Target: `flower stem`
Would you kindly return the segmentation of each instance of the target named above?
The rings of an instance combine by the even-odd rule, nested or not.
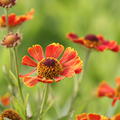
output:
[[[39,114],[40,115],[38,120],[42,120],[43,115],[44,107],[46,103],[47,99],[48,95],[47,97],[48,93],[48,84],[46,84],[44,89],[43,92],[42,99],[43,97],[42,101]]]
[[[71,100],[70,108],[68,112],[69,118],[69,120],[72,120],[72,118],[74,110],[73,111],[74,104],[76,100],[76,99],[78,96],[79,92],[79,88],[80,84],[84,77],[84,71],[86,71],[88,61],[90,57],[91,51],[90,49],[87,49],[84,63],[84,69],[79,78],[77,80],[76,76],[74,82],[74,87],[73,94]]]
[[[16,73],[18,81],[18,87],[21,99],[24,104],[24,99],[21,86],[19,75],[18,63],[17,56],[17,51],[15,47],[13,48],[15,60],[15,65]]]
[[[111,118],[114,114],[118,106],[118,101],[115,105],[115,106],[110,105],[110,108],[109,106],[108,110],[106,114],[108,118],[109,116]]]

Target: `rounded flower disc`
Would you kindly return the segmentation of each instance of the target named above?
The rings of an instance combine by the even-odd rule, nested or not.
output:
[[[25,65],[30,66],[34,68],[31,72],[25,75],[20,75],[20,77],[22,77],[24,82],[27,86],[31,87],[38,83],[39,82],[50,83],[57,82],[65,78],[66,77],[71,77],[75,74],[79,74],[82,70],[82,62],[80,58],[75,50],[69,47],[65,49],[67,50],[64,51],[64,49],[64,47],[58,43],[52,43],[46,47],[46,51],[44,56],[44,54],[41,46],[39,45],[32,45],[34,46],[30,48],[29,47],[28,52],[31,57],[27,56],[24,56],[22,60],[22,64]],[[30,75],[34,73],[36,73],[36,76],[32,77]],[[33,58],[38,62],[36,62],[31,58]],[[63,54],[62,57],[60,58],[62,52]]]
[[[0,0],[0,6],[2,7],[9,8],[15,5],[16,4],[16,0]]]

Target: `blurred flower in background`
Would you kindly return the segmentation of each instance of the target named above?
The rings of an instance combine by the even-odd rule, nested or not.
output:
[[[0,97],[0,101],[3,106],[9,106],[10,104],[10,95],[11,94],[7,93],[6,94]]]
[[[8,16],[8,26],[11,28],[18,26],[22,24],[27,21],[32,19],[34,14],[34,9],[31,9],[29,12],[24,15],[18,16],[16,14],[12,13]],[[0,22],[0,27],[2,28],[7,27],[6,17],[4,14],[2,17],[1,15]]]
[[[92,49],[93,48],[98,51],[103,51],[108,49],[114,51],[115,52],[119,52],[120,50],[120,46],[116,43],[118,42],[113,41],[109,41],[105,39],[102,35],[99,35],[89,34],[84,37],[79,37],[74,33],[69,33],[67,36],[67,38],[71,40],[76,43],[80,44],[88,48]]]

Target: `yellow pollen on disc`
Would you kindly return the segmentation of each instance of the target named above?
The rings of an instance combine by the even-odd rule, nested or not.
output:
[[[52,57],[48,57],[43,59],[38,63],[37,68],[38,76],[43,77],[47,79],[54,79],[54,78],[59,76],[59,75],[62,71],[62,66],[58,60]]]

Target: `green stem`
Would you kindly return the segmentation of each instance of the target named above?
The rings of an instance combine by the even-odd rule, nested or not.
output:
[[[73,112],[74,112],[73,109],[74,104],[79,93],[79,88],[80,84],[84,77],[84,71],[86,71],[88,61],[90,57],[91,50],[89,49],[87,49],[84,63],[84,68],[83,72],[82,72],[80,77],[77,79],[76,77],[74,80],[74,87],[73,94],[71,100],[70,108],[68,112],[69,118],[69,120],[72,120]]]
[[[39,114],[40,115],[38,120],[42,120],[44,108],[45,105],[47,100],[48,90],[48,84],[46,84],[44,89],[43,92],[42,99],[43,97],[42,101]]]
[[[115,105],[115,106],[110,105],[110,106],[107,113],[106,114],[107,117],[111,118],[114,114],[118,106],[118,101]]]
[[[15,46],[13,50],[14,50],[15,63],[16,75],[17,75],[18,83],[18,87],[21,99],[24,104],[24,99],[21,86],[19,75],[18,63],[17,56],[17,52]]]

